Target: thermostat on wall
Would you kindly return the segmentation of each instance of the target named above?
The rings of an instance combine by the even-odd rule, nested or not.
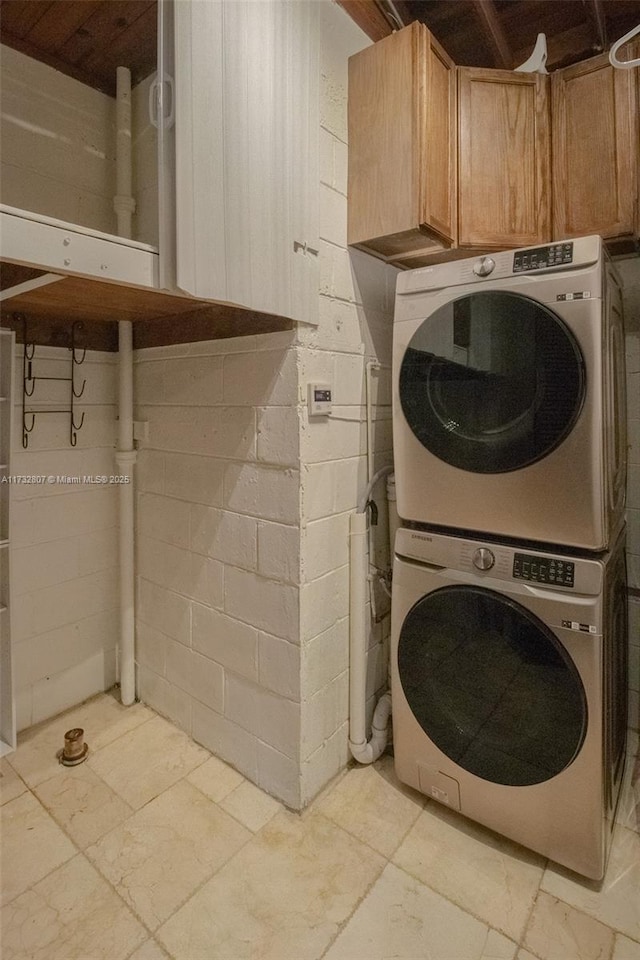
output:
[[[308,408],[309,416],[326,416],[331,413],[332,405],[332,388],[330,383],[324,382],[316,382],[312,383],[308,383]]]

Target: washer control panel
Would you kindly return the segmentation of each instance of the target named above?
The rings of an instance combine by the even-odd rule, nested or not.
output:
[[[573,242],[565,242],[524,250],[519,250],[514,254],[513,263],[513,273],[525,272],[573,263]]]
[[[531,555],[520,553],[514,553],[513,568],[513,578],[515,579],[574,588],[575,563],[571,561],[537,555]]]

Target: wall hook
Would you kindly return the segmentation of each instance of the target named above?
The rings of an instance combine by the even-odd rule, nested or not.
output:
[[[72,324],[71,331],[71,341],[72,361],[74,365],[80,365],[85,361],[87,347],[82,348],[82,356],[80,360],[76,355],[76,345],[75,340],[76,334],[76,330],[80,331],[80,330],[84,329],[84,325],[82,321],[76,321]]]
[[[33,430],[35,426],[35,413],[29,413],[23,412],[23,433],[22,444],[25,449],[28,447],[28,436]],[[27,427],[26,417],[30,415],[31,417],[31,425]]]
[[[81,416],[80,423],[76,424],[74,419],[73,412],[71,412],[70,421],[70,446],[75,447],[77,443],[77,433],[81,428],[83,424],[85,417],[85,412],[83,411]]]

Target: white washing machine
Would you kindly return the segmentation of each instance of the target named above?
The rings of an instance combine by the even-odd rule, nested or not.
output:
[[[627,715],[627,621],[624,531],[611,553],[596,559],[490,543],[404,528],[397,532],[393,579],[392,624],[392,686],[395,765],[400,780],[453,809],[589,878],[603,878],[624,768]]]
[[[626,461],[626,415],[622,302],[620,282],[599,238],[595,236],[408,271],[398,277],[394,326],[394,451],[398,512],[403,519],[445,527],[600,551],[611,545],[624,521]]]

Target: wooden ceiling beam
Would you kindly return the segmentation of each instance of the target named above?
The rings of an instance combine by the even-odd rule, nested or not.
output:
[[[479,21],[484,35],[494,56],[496,66],[506,69],[512,69],[514,65],[513,57],[507,37],[499,17],[493,0],[472,0],[474,10]]]
[[[337,0],[338,6],[342,7],[351,18],[367,35],[374,42],[384,38],[393,32],[392,27],[374,0]]]

